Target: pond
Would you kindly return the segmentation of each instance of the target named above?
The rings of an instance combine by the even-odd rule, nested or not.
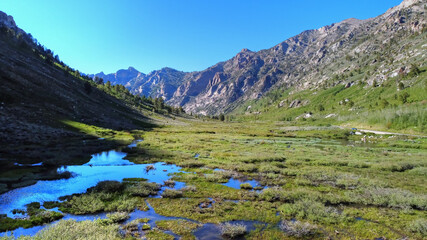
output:
[[[247,179],[246,177],[242,176],[237,178],[233,177],[229,178],[229,179],[226,183],[222,183],[222,185],[233,188],[237,189],[241,189],[241,185],[243,184],[247,184],[251,185],[252,188],[260,188],[256,190],[258,191],[258,192],[263,189],[268,188],[267,186],[262,186],[257,180],[253,179]],[[213,170],[216,171],[223,171],[225,170],[217,168]]]
[[[95,186],[98,182],[106,180],[114,180],[121,181],[125,178],[144,178],[151,182],[162,184],[166,180],[170,178],[169,174],[179,171],[181,168],[175,165],[168,165],[161,162],[153,164],[136,164],[124,159],[127,154],[116,150],[111,150],[102,153],[94,154],[89,162],[83,165],[69,166],[60,167],[57,171],[59,172],[68,171],[72,173],[73,177],[68,179],[64,179],[49,181],[39,181],[33,185],[21,188],[15,189],[0,195],[0,214],[6,214],[10,217],[20,217],[12,214],[12,209],[24,209],[26,204],[33,202],[55,201],[62,196],[78,193],[84,193],[86,189]],[[147,172],[145,168],[149,165],[153,165],[155,169]],[[183,187],[184,183],[177,183],[175,187]]]
[[[194,235],[197,239],[202,240],[221,240],[225,239],[221,236],[221,230],[220,225],[211,223],[206,223],[201,227],[194,232]],[[255,221],[251,221],[237,220],[235,221],[230,221],[227,223],[233,224],[237,224],[242,225],[246,227],[246,231],[249,232],[255,230],[257,224],[263,225],[265,226],[266,224],[261,222]],[[243,237],[239,238],[235,238],[238,239],[246,239]]]
[[[258,181],[254,180],[250,180],[240,179],[230,178],[227,183],[225,183],[221,184],[232,188],[239,189],[241,189],[241,184],[250,184],[253,188],[256,187],[261,187],[260,183]]]
[[[33,185],[12,190],[0,195],[0,214],[6,214],[10,217],[26,217],[19,214],[13,214],[11,210],[18,209],[25,209],[25,205],[34,202],[57,201],[59,197],[79,193],[84,193],[89,188],[95,186],[99,181],[112,180],[121,181],[125,178],[144,178],[151,182],[162,184],[167,180],[171,178],[170,174],[178,172],[181,168],[175,165],[160,162],[153,164],[135,164],[125,159],[127,154],[118,149],[93,154],[90,161],[82,165],[76,165],[64,166],[57,169],[58,173],[67,171],[71,173],[72,177],[68,179],[64,179],[47,181],[39,181]],[[155,222],[161,220],[176,220],[181,219],[194,222],[194,220],[177,217],[168,217],[157,214],[151,206],[147,203],[149,211],[143,211],[136,209],[130,213],[130,217],[125,223],[140,218],[149,218],[149,223],[152,227],[156,226]],[[222,239],[218,224],[205,223],[193,233],[200,239]],[[15,229],[12,234],[16,237],[26,235],[34,236],[39,231],[60,221],[60,219],[51,223],[26,229],[22,228]],[[107,212],[95,214],[81,215],[64,214],[63,220],[73,219],[79,221],[101,219],[106,218]],[[235,188],[240,188],[240,183],[249,183],[254,187],[260,184],[255,180],[247,180],[230,178],[224,185]],[[166,188],[179,189],[184,187],[185,183],[176,181],[174,187],[169,187],[163,186],[157,195],[152,197],[159,197]],[[255,222],[249,221],[234,221],[230,223],[237,223],[245,225],[249,231],[254,229]],[[10,236],[12,232],[2,232],[0,236]],[[179,236],[169,231],[164,231],[178,239]],[[154,169],[149,171],[145,170],[149,165],[153,165]],[[135,147],[137,143],[135,140],[132,144],[128,145],[129,148]],[[50,211],[59,211],[56,207]],[[208,206],[212,207],[212,203]]]

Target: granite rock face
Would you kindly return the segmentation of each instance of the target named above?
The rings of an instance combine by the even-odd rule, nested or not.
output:
[[[114,74],[113,83],[125,84],[133,93],[158,97],[163,97],[170,105],[183,106],[185,111],[201,114],[217,114],[231,111],[248,100],[261,98],[271,90],[279,88],[284,89],[292,88],[296,91],[311,88],[315,88],[326,85],[347,84],[346,79],[333,80],[334,76],[345,74],[365,67],[374,64],[378,65],[378,69],[367,77],[366,81],[369,85],[374,82],[381,83],[403,66],[386,64],[385,59],[381,58],[385,50],[390,51],[394,60],[404,61],[405,55],[410,54],[403,47],[405,40],[416,34],[422,33],[426,26],[426,0],[405,0],[400,5],[390,9],[382,15],[366,20],[350,19],[314,30],[309,30],[286,40],[269,49],[256,52],[244,49],[235,56],[227,61],[219,63],[203,71],[186,73],[169,68],[158,70],[146,75],[141,73],[132,75],[132,79],[128,80],[131,70],[124,78],[118,72]],[[381,57],[372,59],[373,54]],[[105,78],[110,79],[111,74]],[[389,45],[389,49],[384,48]]]

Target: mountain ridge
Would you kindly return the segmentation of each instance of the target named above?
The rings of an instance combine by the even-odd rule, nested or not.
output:
[[[56,157],[47,150],[50,146],[42,146],[43,152],[32,152],[32,147],[36,149],[39,144],[48,144],[52,142],[64,143],[64,138],[68,140],[83,138],[91,138],[82,133],[71,129],[64,121],[74,121],[79,123],[112,129],[139,129],[154,126],[154,121],[145,116],[142,110],[132,102],[121,99],[93,83],[79,73],[66,65],[50,50],[41,45],[30,35],[18,27],[12,17],[0,11],[0,78],[2,85],[0,89],[0,144],[4,147],[0,151],[0,167],[5,162],[3,158],[15,159],[21,161],[38,161],[42,159],[61,162],[69,160],[64,156]],[[123,96],[137,98],[117,87],[115,91]],[[33,146],[23,150],[15,151],[13,150],[20,147],[23,143]],[[79,140],[77,145],[84,149],[86,144]]]
[[[332,79],[337,75],[343,75],[354,70],[359,71],[369,68],[373,61],[365,57],[374,54],[380,55],[384,45],[394,40],[397,45],[401,42],[398,38],[402,33],[404,38],[421,33],[426,26],[425,9],[425,0],[405,0],[400,4],[390,9],[385,13],[379,16],[363,20],[351,18],[316,29],[307,30],[280,43],[270,48],[254,52],[245,48],[230,59],[216,64],[202,71],[186,72],[174,76],[172,86],[166,87],[171,79],[169,75],[165,74],[160,78],[156,78],[149,81],[143,77],[139,79],[135,79],[124,84],[134,94],[146,95],[154,97],[162,97],[171,105],[182,106],[186,111],[206,115],[215,115],[225,112],[231,112],[238,105],[246,101],[261,98],[272,89],[282,88],[287,89],[292,88],[296,91],[309,88],[315,88],[325,84],[333,85],[339,82],[345,84],[349,79],[336,81]],[[382,59],[377,59],[375,63],[381,70],[370,74],[365,81],[371,86],[374,82],[381,83],[398,72],[405,64],[395,65],[392,70],[380,64]],[[395,52],[396,46],[391,46]],[[405,54],[395,53],[400,56]],[[156,73],[161,70],[151,72]]]

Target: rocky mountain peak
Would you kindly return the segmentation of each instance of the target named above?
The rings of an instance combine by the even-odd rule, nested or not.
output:
[[[140,72],[134,68],[132,67],[128,67],[128,69],[124,69],[118,70],[115,74],[117,79],[118,78],[125,78],[130,79],[136,77]]]
[[[425,10],[424,6],[427,0],[404,0],[400,5],[391,9],[384,14],[377,17],[364,20],[352,18],[314,30],[307,30],[278,44],[274,47],[256,52],[244,48],[229,60],[218,63],[202,71],[188,73],[166,68],[130,79],[126,76],[113,76],[114,83],[122,83],[130,89],[132,93],[155,97],[163,97],[170,105],[181,106],[188,112],[204,114],[216,114],[233,110],[237,106],[249,100],[258,99],[266,95],[270,90],[293,88],[297,91],[322,86],[326,87],[352,80],[350,74],[361,74],[362,70],[377,62],[378,71],[364,76],[364,82],[369,84],[375,81],[379,83],[385,81],[397,69],[402,68],[397,60],[394,65],[384,64],[384,59],[407,59],[407,53],[401,50],[405,39],[415,33],[420,33],[427,24],[425,18]],[[388,44],[387,48],[395,50],[394,56],[383,56],[384,50],[384,44],[392,40],[397,44]],[[335,80],[338,77],[342,79]]]
[[[423,1],[421,0],[403,0],[401,4],[398,6],[404,7],[408,7],[417,3],[419,3]]]
[[[423,2],[427,3],[426,0],[403,0],[401,4],[388,10],[384,15],[385,17],[389,16],[395,12],[399,11],[403,9],[408,8],[414,5],[419,4]]]
[[[9,28],[17,28],[16,24],[12,16],[8,15],[5,13],[1,11],[0,12],[0,24],[2,24]]]
[[[130,66],[129,66],[127,70],[131,72],[138,72],[134,67]]]

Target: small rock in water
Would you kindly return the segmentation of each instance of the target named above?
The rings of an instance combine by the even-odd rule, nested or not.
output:
[[[171,180],[168,180],[164,181],[164,184],[165,186],[173,188],[175,185],[175,181]]]
[[[148,165],[147,167],[146,165],[146,170],[147,172],[151,170],[154,170],[155,169],[154,165]]]

